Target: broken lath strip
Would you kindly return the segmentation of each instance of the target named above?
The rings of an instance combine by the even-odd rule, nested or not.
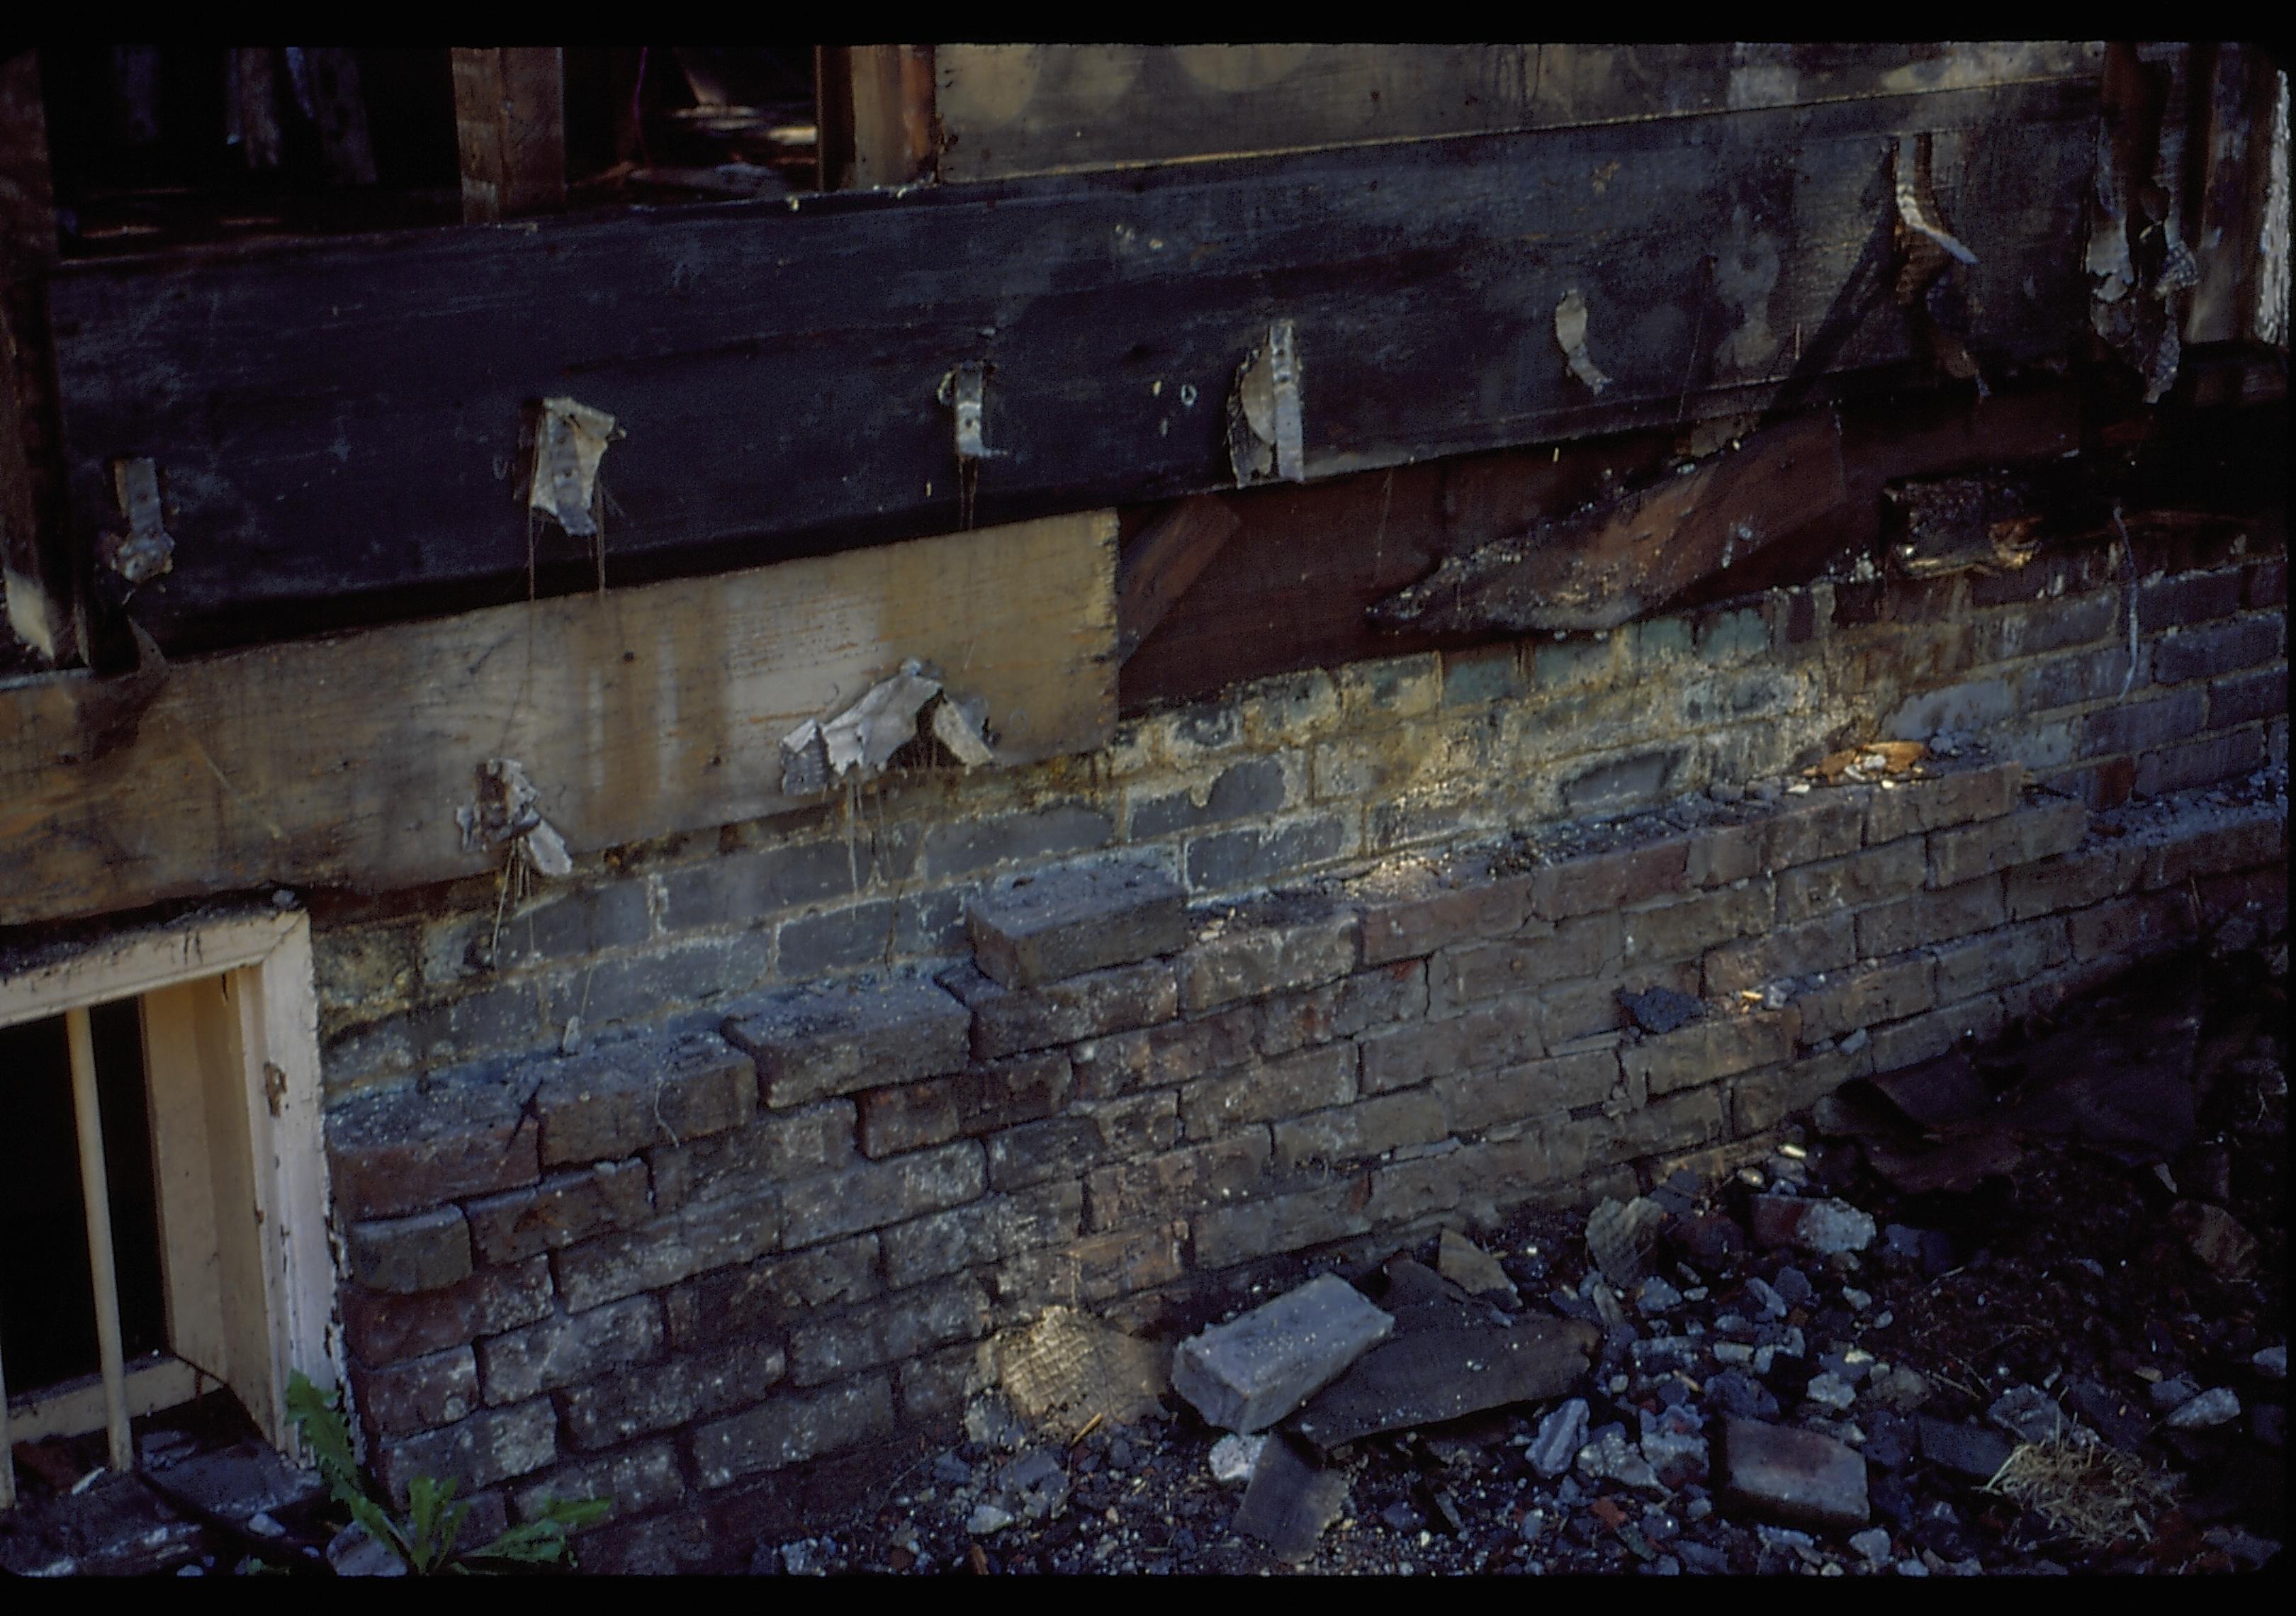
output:
[[[919,736],[919,717],[931,705],[930,734],[967,769],[994,762],[981,702],[950,696],[937,676],[915,659],[909,659],[896,673],[874,685],[848,708],[828,721],[808,718],[782,740],[783,790],[789,796],[817,795],[836,783],[865,781],[880,774],[901,748]]]

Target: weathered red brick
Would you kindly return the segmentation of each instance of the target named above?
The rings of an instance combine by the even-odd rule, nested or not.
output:
[[[1965,769],[1871,793],[1866,807],[1865,842],[1875,848],[1905,837],[2004,815],[2015,807],[2026,775],[2022,765],[2010,762]]]
[[[481,1406],[476,1355],[470,1346],[463,1345],[378,1368],[354,1362],[350,1366],[351,1390],[359,1417],[370,1431],[383,1437],[403,1436],[458,1422]]]
[[[1619,1054],[1620,1066],[1629,1082],[1644,1083],[1651,1098],[1707,1083],[1791,1057],[1803,1019],[1797,1007],[1779,1011],[1743,1015],[1714,1015],[1670,1034],[1628,1045]]]
[[[1688,844],[1685,839],[1675,838],[1648,845],[1568,859],[1538,869],[1533,879],[1530,914],[1546,920],[1558,921],[1616,908],[1681,889],[1686,882]]]
[[[1857,913],[1856,924],[1859,956],[1882,957],[1931,943],[1964,936],[1997,926],[2005,919],[2001,877],[1995,874],[1960,885],[1919,892],[1898,900]]]
[[[534,1103],[541,1122],[540,1156],[545,1167],[625,1157],[649,1144],[671,1144],[729,1130],[749,1120],[756,1108],[757,1079],[751,1060],[713,1036],[676,1039],[636,1038],[569,1059],[553,1059],[526,1069],[541,1076]]]
[[[1931,833],[1929,838],[1930,885],[1939,888],[1956,887],[2001,869],[2035,862],[2078,848],[2087,830],[2089,810],[2081,803],[2062,798],[2036,802],[2004,816],[1972,825]]]
[[[435,1207],[447,1201],[535,1183],[540,1176],[537,1128],[527,1105],[532,1087],[471,1079],[354,1100],[329,1112],[326,1122],[333,1195],[341,1215],[353,1218],[386,1217]]]
[[[378,1294],[357,1287],[345,1287],[340,1297],[346,1340],[352,1352],[366,1365],[380,1366],[463,1344],[542,1318],[551,1311],[553,1292],[547,1258],[537,1257],[513,1267],[480,1269],[452,1287],[406,1295]]]

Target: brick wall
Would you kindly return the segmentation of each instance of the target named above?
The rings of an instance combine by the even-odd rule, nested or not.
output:
[[[1593,639],[1538,641],[1295,676],[1132,724],[1107,752],[1021,772],[906,780],[797,821],[729,827],[711,845],[625,849],[500,923],[487,885],[320,917],[335,1194],[352,1267],[342,1308],[357,1401],[386,1480],[453,1472],[513,1518],[545,1491],[612,1490],[621,1514],[594,1538],[593,1564],[708,1565],[825,1458],[954,1416],[991,1333],[1062,1301],[1168,1329],[1205,1287],[1290,1253],[1620,1189],[1685,1163],[1720,1171],[1795,1110],[1856,1073],[1917,1062],[2205,931],[2236,941],[2284,926],[2285,807],[2271,785],[2205,789],[2285,762],[2284,564],[2276,557],[2147,572],[2100,554],[1947,584],[1821,586]],[[1853,735],[1969,736],[1938,778],[1893,787],[1782,785],[1786,771]],[[1662,1037],[1631,1031],[1619,996],[1658,985],[1701,998],[1705,1016]]]

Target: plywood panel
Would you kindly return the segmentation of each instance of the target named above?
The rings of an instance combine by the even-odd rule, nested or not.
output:
[[[109,681],[65,675],[0,692],[0,925],[106,911],[172,897],[284,883],[386,890],[484,871],[503,854],[463,847],[455,820],[488,758],[515,757],[541,792],[540,809],[578,855],[677,831],[719,825],[781,809],[779,738],[803,718],[838,710],[911,656],[936,665],[954,692],[984,701],[1000,760],[1019,761],[1092,749],[1114,722],[1114,514],[1097,512],[638,588],[557,599],[183,662]]]

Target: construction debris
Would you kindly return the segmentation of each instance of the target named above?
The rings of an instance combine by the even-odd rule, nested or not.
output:
[[[1588,351],[1587,341],[1589,322],[1588,308],[1576,287],[1566,291],[1556,306],[1554,316],[1554,334],[1572,375],[1598,397],[1610,384],[1611,380],[1598,368]]]
[[[1244,1433],[1258,1432],[1276,1423],[1339,1376],[1394,1329],[1395,1321],[1337,1276],[1324,1275],[1232,1321],[1206,1330],[1181,1345],[1173,1360],[1172,1384],[1213,1426]]]
[[[1447,1227],[1439,1235],[1436,1271],[1470,1294],[1502,1297],[1512,1302],[1519,1300],[1519,1292],[1500,1264],[1480,1247],[1456,1231]]]
[[[1167,1386],[1163,1349],[1066,1308],[1054,1307],[1026,1330],[1009,1333],[996,1341],[994,1354],[999,1383],[1017,1415],[1036,1426],[1072,1436],[1099,1422],[1128,1424],[1159,1408]]]
[[[1662,1205],[1645,1196],[1624,1202],[1606,1198],[1588,1217],[1586,1233],[1588,1250],[1603,1276],[1618,1287],[1630,1286],[1641,1278],[1669,1216]]]
[[[538,812],[539,793],[517,759],[494,757],[479,767],[475,800],[455,811],[464,849],[512,846],[531,871],[545,876],[562,877],[572,874],[572,861],[562,836]]]
[[[794,797],[816,795],[837,784],[865,782],[882,773],[896,753],[928,734],[967,770],[993,762],[996,757],[985,726],[985,710],[980,702],[950,696],[935,673],[916,659],[910,659],[831,719],[807,718],[780,741],[783,793]],[[920,722],[929,708],[931,718]]]
[[[535,463],[529,491],[529,509],[554,520],[569,536],[594,538],[599,537],[597,478],[603,454],[611,442],[623,436],[613,416],[565,396],[543,399],[535,431]]]
[[[1282,1439],[1271,1439],[1259,1456],[1234,1525],[1237,1531],[1265,1543],[1277,1561],[1296,1564],[1312,1556],[1321,1535],[1343,1512],[1349,1493],[1345,1472],[1324,1468],[1300,1449]]]

